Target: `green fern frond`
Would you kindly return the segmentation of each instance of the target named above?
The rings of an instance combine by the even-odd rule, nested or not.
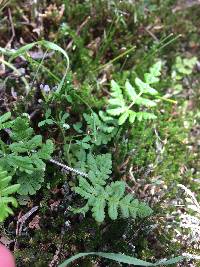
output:
[[[194,67],[197,62],[197,58],[195,57],[189,58],[191,59],[186,58],[182,59],[179,55],[178,57],[177,55],[175,64],[173,68],[175,72],[177,72],[178,76],[177,74],[177,79],[182,79],[185,75],[189,75],[191,74]]]
[[[111,93],[112,91],[111,95],[114,102],[114,98],[115,99],[119,101],[121,101],[121,105],[125,104],[124,103],[124,99],[122,91],[119,85],[113,80],[111,80]]]
[[[20,185],[21,184],[10,185],[10,181],[12,180],[12,177],[8,175],[7,171],[4,171],[0,166],[0,222],[2,222],[11,214],[13,214],[13,212],[9,205],[12,205],[13,207],[17,207],[17,202],[15,198],[11,196],[9,196],[13,194],[19,189]]]
[[[11,116],[11,112],[8,112],[6,113],[1,116],[0,117],[0,130],[8,128],[10,128],[13,122],[14,121],[10,121]]]
[[[42,182],[44,181],[43,174],[45,170],[46,166],[45,161],[51,159],[51,155],[54,149],[54,145],[52,141],[47,139],[46,144],[42,142],[42,135],[34,135],[33,127],[30,127],[30,122],[28,116],[24,114],[24,116],[16,118],[10,125],[11,133],[10,135],[12,143],[8,145],[5,144],[6,149],[6,153],[0,154],[1,163],[5,166],[7,170],[13,170],[16,176],[18,181],[22,185],[18,192],[23,195],[30,194],[35,194],[41,187]],[[1,125],[10,118],[11,114],[7,113],[0,117],[0,125]]]
[[[113,120],[111,125],[107,122],[102,121],[99,117],[95,112],[92,112],[90,115],[85,113],[83,115],[84,118],[87,123],[89,131],[91,132],[91,138],[89,141],[94,144],[98,146],[102,144],[107,144],[112,138],[116,131],[116,129],[114,125],[113,126]]]
[[[147,84],[153,84],[159,82],[159,76],[161,75],[161,71],[162,63],[163,62],[159,61],[156,63],[150,68],[149,73],[145,73],[144,75],[145,81]]]
[[[40,171],[35,171],[30,174],[25,173],[20,173],[20,175],[18,177],[17,181],[20,185],[20,187],[17,191],[18,194],[23,195],[33,195],[40,189],[42,184],[44,181],[44,172]]]
[[[87,211],[91,210],[93,216],[96,221],[100,223],[104,221],[106,214],[106,206],[108,209],[108,215],[112,220],[116,220],[119,216],[119,211],[121,211],[120,214],[123,218],[131,217],[135,219],[137,216],[143,218],[150,215],[152,211],[148,206],[134,199],[133,195],[129,194],[126,195],[125,189],[126,187],[125,182],[121,181],[111,182],[109,185],[109,175],[111,174],[112,162],[110,154],[105,154],[99,155],[95,157],[91,154],[87,154],[84,171],[88,171],[88,176],[87,178],[80,176],[78,178],[80,183],[73,190],[82,197],[86,202],[85,206],[82,208],[72,208],[73,213],[81,213],[85,214]]]
[[[24,141],[30,139],[33,133],[33,129],[29,126],[29,121],[28,117],[17,117],[14,121],[12,127],[12,132],[11,137],[13,141]]]
[[[120,202],[120,199],[124,196],[125,192],[125,184],[124,182],[116,181],[118,182],[113,182],[109,185],[106,188],[106,192],[107,192],[109,197],[108,198],[108,212],[109,216],[112,220],[116,220],[118,216],[118,210]]]
[[[109,115],[114,117],[118,117],[118,124],[121,125],[125,123],[129,118],[129,122],[132,123],[137,119],[140,121],[143,120],[154,119],[157,117],[153,113],[144,111],[142,110],[138,112],[132,109],[135,105],[141,108],[145,107],[150,108],[154,107],[158,104],[154,100],[147,98],[147,94],[154,98],[159,92],[150,85],[154,84],[159,82],[159,77],[161,74],[161,62],[159,61],[151,67],[148,73],[145,73],[144,78],[145,82],[138,77],[135,78],[135,87],[127,80],[124,86],[124,93],[121,89],[119,85],[115,81],[111,80],[111,91],[110,98],[108,101],[109,105],[106,111]],[[127,95],[128,99],[125,99]]]

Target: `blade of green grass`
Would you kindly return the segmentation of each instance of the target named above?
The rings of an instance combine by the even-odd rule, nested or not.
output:
[[[15,59],[15,58],[24,54],[25,53],[26,53],[36,45],[40,45],[46,47],[44,48],[49,49],[60,52],[64,57],[65,58],[67,63],[66,66],[66,70],[64,75],[58,86],[58,92],[62,87],[68,71],[69,69],[69,58],[65,50],[56,44],[52,42],[44,40],[40,40],[42,41],[33,42],[29,44],[25,45],[20,48],[16,50],[12,50],[3,48],[0,47],[0,52],[5,55],[10,56],[9,63],[7,62],[7,66],[9,66],[8,64],[11,64],[11,61]],[[27,93],[29,93],[30,89],[31,88],[27,89]]]
[[[73,256],[58,266],[59,267],[65,267],[69,264],[78,259],[82,257],[89,256],[97,256],[112,260],[122,263],[130,264],[136,266],[154,266],[169,265],[177,263],[181,261],[187,257],[181,256],[175,257],[168,260],[163,260],[155,262],[157,263],[152,263],[138,259],[134,257],[129,256],[122,254],[110,253],[94,252],[90,252],[88,253],[80,253],[74,256]]]
[[[25,77],[21,76],[21,74],[15,66],[9,62],[6,61],[1,58],[0,57],[0,62],[8,67],[17,73],[23,82],[25,86],[26,93],[27,95],[30,90],[30,87],[28,82]]]
[[[116,57],[105,64],[95,69],[94,71],[97,71],[102,69],[118,60],[131,52],[135,50],[136,47],[134,46],[132,47],[126,51]]]

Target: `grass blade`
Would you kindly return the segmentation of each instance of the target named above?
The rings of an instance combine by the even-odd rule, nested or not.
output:
[[[138,266],[152,266],[169,265],[180,262],[181,261],[187,257],[181,256],[175,257],[171,259],[167,260],[162,260],[155,263],[152,263],[138,259],[137,258],[121,254],[112,253],[94,252],[90,252],[88,253],[80,253],[68,259],[58,266],[59,267],[65,267],[71,263],[75,260],[86,256],[97,256],[105,258],[119,262],[133,265]]]

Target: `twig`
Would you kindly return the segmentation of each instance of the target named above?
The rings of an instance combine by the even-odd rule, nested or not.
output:
[[[56,265],[54,264],[58,264],[59,255],[61,250],[61,244],[59,244],[54,256],[52,260],[49,264],[48,267],[52,267]]]
[[[129,49],[125,51],[116,57],[112,59],[108,62],[103,65],[102,65],[94,70],[94,72],[98,71],[102,69],[103,69],[109,65],[110,65],[121,58],[133,51],[135,50],[136,46],[134,46]]]
[[[23,226],[26,221],[34,212],[38,210],[39,206],[36,206],[34,207],[20,218],[19,218],[18,222],[18,226],[20,224],[18,235],[21,235],[22,229]]]
[[[147,27],[143,29],[157,42],[159,42],[158,38],[157,38]]]
[[[80,35],[80,33],[83,28],[88,22],[90,18],[90,16],[88,16],[82,23],[78,28],[76,32],[76,35]],[[72,39],[68,44],[66,50],[68,50],[72,47],[74,40]]]
[[[9,19],[11,26],[12,35],[9,41],[6,46],[7,49],[9,47],[10,48],[12,43],[15,36],[15,31],[13,22],[12,17],[11,11],[9,7],[8,9],[8,13]]]
[[[22,230],[22,228],[27,219],[36,211],[38,210],[39,206],[36,206],[32,208],[32,209],[22,216],[21,217],[22,211],[20,211],[20,214],[19,212],[16,228],[16,237],[19,236],[21,236]],[[16,238],[15,241],[14,250],[17,250],[18,248],[18,243]]]

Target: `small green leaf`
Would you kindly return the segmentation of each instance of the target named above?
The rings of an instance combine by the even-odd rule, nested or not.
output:
[[[134,122],[137,116],[137,113],[131,110],[129,110],[129,122],[132,123]]]
[[[139,121],[146,120],[153,120],[157,118],[157,116],[151,113],[145,112],[140,112],[136,113],[136,116]]]
[[[111,95],[116,98],[119,99],[123,100],[123,96],[122,91],[119,85],[113,80],[111,80],[111,88],[112,92]]]
[[[126,91],[132,101],[135,101],[137,97],[137,94],[134,87],[132,86],[128,80],[127,80],[125,84]]]
[[[125,110],[124,106],[123,108],[121,107],[116,107],[118,108],[109,109],[108,108],[107,113],[113,116],[117,116],[124,112]]]
[[[157,77],[161,75],[161,71],[162,63],[163,62],[159,61],[157,62],[150,68],[150,72],[152,76]]]
[[[146,98],[140,97],[136,99],[135,103],[139,105],[142,105],[148,107],[153,107],[157,105],[156,102]]]
[[[20,186],[17,192],[21,195],[33,195],[40,189],[42,184],[44,181],[44,172],[35,170],[32,174],[22,173],[20,173],[20,175],[17,181],[20,185]]]
[[[129,111],[127,111],[120,116],[118,121],[119,125],[125,124],[124,123],[127,119],[129,116]]]
[[[53,143],[49,138],[44,145],[43,143],[41,149],[37,152],[37,156],[42,159],[47,160],[51,159],[51,154],[52,154],[54,150],[54,145]]]
[[[139,89],[142,93],[146,93],[149,94],[154,95],[158,94],[158,92],[148,84],[143,82],[142,80],[137,77],[135,80],[135,84],[137,85]]]
[[[24,142],[18,143],[14,143],[16,142],[13,143],[9,146],[12,152],[19,153],[23,153],[27,152],[28,149],[27,148],[26,144],[22,143]]]
[[[20,187],[20,184],[14,184],[16,185],[12,185],[7,187],[3,189],[2,188],[1,194],[5,196],[15,193]]]
[[[28,144],[26,145],[29,150],[33,150],[37,148],[42,146],[42,136],[40,135],[36,135],[26,143]]]
[[[38,123],[38,127],[41,127],[47,125],[53,125],[55,122],[51,119],[46,119]]]
[[[73,124],[73,127],[75,131],[79,133],[83,133],[82,129],[81,131],[82,123],[80,122],[76,122],[78,123]]]
[[[96,197],[94,202],[93,205],[92,210],[93,216],[97,222],[102,223],[104,221],[105,217],[105,211],[104,211],[106,203],[105,198],[100,195],[101,196]]]
[[[8,112],[6,113],[1,116],[0,117],[0,124],[4,123],[5,122],[11,118],[11,112]]]

